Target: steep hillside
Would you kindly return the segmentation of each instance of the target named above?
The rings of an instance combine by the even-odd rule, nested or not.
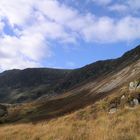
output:
[[[137,48],[127,53],[120,58],[115,60],[109,60],[110,64],[108,66],[110,70],[113,65],[115,65],[110,73],[109,70],[104,71],[103,69],[108,67],[107,66],[101,67],[100,68],[96,73],[100,73],[98,77],[93,78],[95,74],[94,71],[92,75],[90,79],[86,78],[79,83],[80,84],[75,85],[67,91],[64,91],[63,94],[60,94],[56,96],[52,96],[49,98],[45,96],[41,97],[38,99],[28,103],[12,105],[7,105],[8,107],[8,115],[4,116],[4,118],[0,118],[2,122],[23,121],[39,121],[45,119],[50,119],[61,116],[67,113],[69,113],[94,103],[110,95],[115,93],[116,95],[120,93],[120,89],[124,87],[129,85],[132,81],[138,80],[139,82],[140,76],[140,61],[139,59],[140,47],[137,47]],[[68,79],[69,75],[70,75],[77,70],[72,70],[74,71],[69,72],[65,78]],[[96,63],[89,66],[93,66],[94,66],[93,72],[95,68],[95,65],[96,67],[98,62]],[[82,69],[85,69],[89,67],[88,65],[84,68],[82,68],[78,71],[82,71]],[[101,62],[101,64],[106,64],[102,62]],[[85,70],[85,75],[87,74]],[[102,71],[101,73],[98,71]],[[116,63],[121,62],[118,64]],[[63,86],[62,91],[64,88]],[[73,81],[73,79],[70,80]],[[109,61],[104,61],[107,62]],[[61,84],[64,82],[60,83]]]
[[[93,82],[97,80],[103,80],[103,76],[104,77],[108,75],[111,76],[114,72],[114,74],[120,71],[130,65],[136,63],[138,59],[139,61],[140,51],[140,46],[139,46],[134,49],[126,53],[121,57],[117,59],[112,60],[100,61],[94,63],[78,69],[72,70],[68,70],[50,69],[46,68],[42,69],[41,68],[37,69],[38,68],[34,69],[16,70],[6,71],[0,74],[0,102],[7,103],[20,103],[34,100],[39,98],[40,97],[44,96],[48,98],[56,95],[61,94],[86,84],[91,81]]]

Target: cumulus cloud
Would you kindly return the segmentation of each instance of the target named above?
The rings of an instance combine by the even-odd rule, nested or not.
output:
[[[124,41],[132,41],[140,38],[140,20],[139,18],[127,17],[123,18],[118,21],[115,20],[111,18],[107,17],[104,17],[97,19],[95,22],[82,30],[82,33],[85,37],[88,42],[93,41],[101,43],[108,43]]]
[[[31,13],[33,6],[32,8],[33,4],[37,1],[35,0],[28,0],[30,1],[22,0],[1,0],[0,3],[0,17],[5,18],[5,17],[8,18],[8,19],[11,24],[11,25],[16,24],[21,24],[21,25],[27,21],[27,19],[29,19],[31,15]]]
[[[44,45],[42,40],[43,38],[41,35],[37,34],[31,35],[33,34],[26,34],[24,35],[23,35],[19,38],[5,35],[4,37],[0,39],[0,54],[1,52],[0,59],[0,69],[16,68],[20,68],[31,67],[39,66],[38,60],[44,56],[47,48],[47,52],[49,51],[49,47],[48,49],[46,45],[45,43]]]
[[[138,17],[129,16],[123,17],[119,19],[112,18],[108,16],[97,17],[96,14],[91,13],[90,11],[85,13],[80,13],[78,10],[61,3],[57,0],[28,0],[0,0],[0,29],[1,33],[0,38],[0,69],[22,68],[29,67],[36,67],[41,66],[41,59],[49,57],[52,55],[50,41],[58,42],[62,44],[72,43],[76,44],[77,40],[81,39],[86,42],[110,43],[114,42],[127,41],[135,40],[140,38],[140,18]],[[12,35],[5,32],[3,27],[6,26],[6,21],[12,30]],[[103,5],[107,5],[111,3],[111,0],[101,0],[95,1]],[[117,5],[111,8],[114,10],[125,9],[125,7]]]

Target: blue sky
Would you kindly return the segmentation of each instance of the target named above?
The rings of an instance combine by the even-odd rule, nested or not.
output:
[[[101,60],[116,58],[120,56],[125,52],[135,47],[140,44],[140,1],[138,0],[67,0],[0,0],[0,71],[17,68],[18,69],[22,69],[30,67],[42,67],[65,68],[78,68],[96,61]]]

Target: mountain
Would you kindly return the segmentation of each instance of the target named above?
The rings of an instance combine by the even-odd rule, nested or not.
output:
[[[0,74],[0,102],[7,103],[17,103],[30,101],[35,99],[43,95],[51,95],[55,94],[54,91],[54,89],[63,79],[70,71],[71,70],[63,70],[44,68],[35,68],[33,69],[29,68],[31,69],[19,70],[12,70],[6,71]]]
[[[69,140],[118,140],[140,140],[140,120],[139,122],[140,109],[140,45],[134,49],[126,53],[121,57],[117,59],[103,61],[99,61],[81,68],[72,70],[65,70],[42,68],[19,70],[14,70],[6,71],[0,74],[0,93],[1,97],[0,112],[0,139],[5,140],[7,139],[12,140],[17,140],[21,139],[25,140],[29,139],[30,140],[52,140],[56,139]]]
[[[33,68],[22,70],[11,70],[0,73],[0,102],[3,103],[18,103],[29,102],[39,98],[43,96],[50,98],[50,97],[65,93],[66,92],[71,90],[81,85],[83,85],[91,81],[94,81],[98,79],[102,79],[104,76],[119,72],[119,71],[128,66],[135,63],[139,59],[140,53],[140,46],[137,46],[136,48],[126,53],[121,57],[117,59],[114,59],[102,61],[98,61],[96,62],[81,68],[72,70],[55,69],[47,68]]]
[[[119,90],[122,86],[126,85],[135,79],[140,78],[140,46],[137,46],[136,48],[126,53],[121,57],[117,59],[114,59],[102,61],[98,61],[94,63],[78,69],[70,70],[57,69],[43,68],[36,68],[21,70],[14,70],[6,71],[0,74],[0,102],[6,104],[11,104],[9,107],[16,106],[19,113],[13,119],[18,119],[24,116],[26,119],[27,115],[31,120],[36,120],[46,118],[50,118],[58,116],[78,109],[88,105],[92,104],[97,101],[104,98],[109,95]],[[23,116],[22,111],[26,108],[25,114]]]

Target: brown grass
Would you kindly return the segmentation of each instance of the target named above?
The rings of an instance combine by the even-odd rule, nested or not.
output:
[[[137,95],[137,93],[130,93],[126,90],[122,92],[115,93],[89,106],[69,114],[60,117],[49,120],[34,123],[30,122],[31,123],[10,124],[6,124],[0,125],[0,140],[140,140],[140,105],[133,107],[129,107],[128,103],[127,103],[129,100]],[[117,112],[113,114],[109,114],[108,111],[109,105],[113,102],[119,104],[117,108],[118,108]],[[24,111],[29,110],[32,106],[31,104],[31,107],[29,105],[24,107],[22,114],[24,114]],[[126,97],[125,102],[123,102],[119,101],[124,93]]]
[[[23,124],[19,124],[1,125],[0,128],[0,140],[140,140],[140,122],[139,118],[140,114],[140,106],[133,108],[129,109],[129,108],[120,109],[117,113],[113,114],[108,114],[108,112],[102,110],[98,111],[97,110],[97,106],[101,104],[99,103],[95,104],[97,105],[92,105],[68,115],[58,118],[59,119],[54,119],[48,122],[46,121],[34,124],[32,123]]]

